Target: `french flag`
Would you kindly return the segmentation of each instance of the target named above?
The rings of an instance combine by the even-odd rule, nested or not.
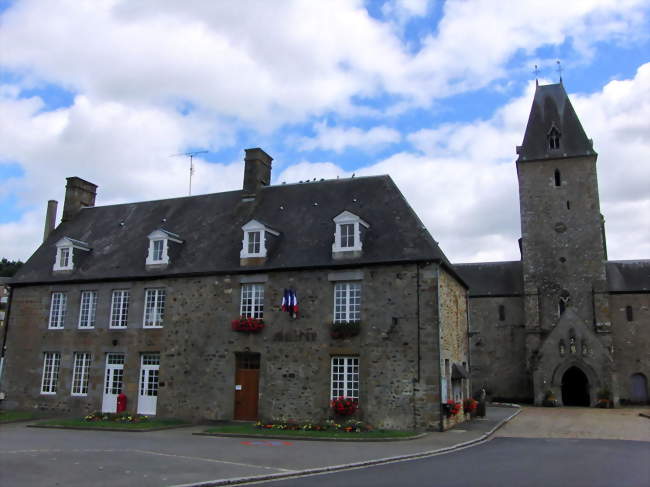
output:
[[[282,311],[290,313],[296,319],[298,312],[298,303],[296,293],[291,289],[284,289],[284,292],[282,300]]]

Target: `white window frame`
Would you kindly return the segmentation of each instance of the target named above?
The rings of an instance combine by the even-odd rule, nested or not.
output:
[[[261,319],[263,319],[264,309],[264,284],[260,283],[242,283],[240,291],[240,316]]]
[[[361,305],[361,282],[357,281],[345,282],[335,282],[334,287],[334,296],[333,323],[348,323],[360,321]]]
[[[55,244],[57,249],[53,270],[54,271],[69,271],[74,270],[74,262],[73,257],[75,249],[86,251],[90,251],[90,248],[87,243],[73,239],[69,237],[63,237]]]
[[[242,248],[240,252],[240,258],[267,257],[266,234],[269,233],[277,237],[280,233],[276,231],[256,220],[252,220],[241,227],[243,232]],[[251,237],[257,234],[259,237],[259,245],[257,249],[253,248],[252,253],[250,248],[252,243]]]
[[[145,290],[145,295],[143,321],[143,328],[162,328],[163,326],[165,308],[166,292],[166,288],[150,288]]]
[[[359,376],[359,356],[331,356],[331,367],[330,371],[331,383],[330,395],[332,400],[342,396],[359,400],[359,394],[360,385]]]
[[[332,245],[332,252],[362,252],[361,225],[368,229],[370,225],[358,216],[346,210],[336,216],[333,220],[335,224],[334,242]],[[353,225],[353,232],[352,237],[353,241],[353,245],[347,245],[348,242],[343,242],[343,234],[342,227],[345,225]]]
[[[64,327],[65,318],[67,307],[67,294],[64,292],[52,292],[50,310],[48,324],[48,329],[63,329]]]
[[[124,329],[128,327],[128,313],[130,297],[130,290],[126,289],[117,289],[112,291],[111,300],[111,310],[109,322],[109,329]]]
[[[61,354],[58,352],[45,352],[44,355],[41,388],[41,395],[54,395],[57,391],[59,371],[60,371]]]
[[[71,385],[71,396],[88,396],[88,390],[89,374],[91,362],[91,354],[88,352],[74,352],[73,369]]]
[[[146,258],[145,265],[162,265],[169,264],[170,262],[168,251],[169,251],[169,242],[183,243],[179,236],[171,232],[161,229],[157,229],[148,235],[149,242],[148,253]],[[156,249],[157,242],[162,242],[162,249]]]
[[[94,328],[96,320],[97,292],[90,290],[81,291],[80,298],[79,319],[78,324],[78,329],[90,329]]]

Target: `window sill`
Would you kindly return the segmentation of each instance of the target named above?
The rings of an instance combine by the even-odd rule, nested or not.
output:
[[[124,330],[128,328],[127,326],[116,327],[114,326],[109,326],[109,330]]]
[[[40,395],[56,395],[56,392],[41,392]]]
[[[63,330],[64,328],[63,326],[57,327],[49,327],[48,325],[48,330]]]
[[[145,329],[160,329],[164,327],[163,325],[143,325],[142,328]]]

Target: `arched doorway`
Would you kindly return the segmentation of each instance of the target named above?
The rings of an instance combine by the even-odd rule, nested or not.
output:
[[[636,373],[631,376],[631,394],[630,398],[631,402],[641,404],[646,404],[648,401],[648,397],[647,380],[644,374],[640,373]]]
[[[562,380],[562,401],[565,406],[590,406],[589,385],[587,377],[578,367],[573,366],[564,373]]]

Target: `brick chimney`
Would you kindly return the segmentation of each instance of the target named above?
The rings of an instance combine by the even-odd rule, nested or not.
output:
[[[47,206],[44,229],[43,242],[45,242],[50,234],[54,229],[56,225],[56,218],[58,203],[56,200],[49,200]]]
[[[270,185],[272,164],[273,158],[259,148],[245,149],[245,166],[243,186],[244,197],[254,197],[261,187]]]
[[[82,207],[93,207],[95,203],[97,185],[84,180],[78,177],[67,177],[67,181],[64,205],[61,222],[70,221]]]

